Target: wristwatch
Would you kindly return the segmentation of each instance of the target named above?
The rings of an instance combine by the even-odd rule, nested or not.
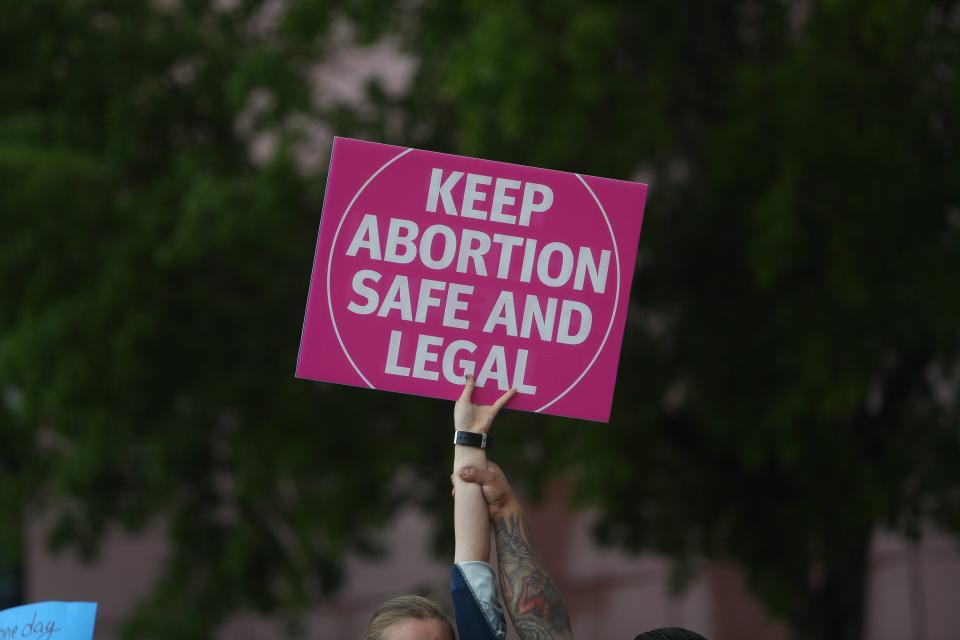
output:
[[[479,433],[457,430],[455,432],[453,444],[469,446],[487,450],[491,449],[493,437],[485,433]]]

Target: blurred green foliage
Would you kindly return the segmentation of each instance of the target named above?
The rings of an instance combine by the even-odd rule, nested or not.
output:
[[[612,421],[609,428],[512,413],[501,426],[500,464],[535,487],[555,473],[569,474],[581,502],[599,507],[598,535],[613,545],[671,553],[684,575],[703,557],[740,564],[758,596],[802,638],[860,638],[868,542],[879,527],[918,536],[927,522],[960,534],[960,286],[960,2],[686,2],[449,0],[312,2],[8,1],[0,3],[0,469],[0,551],[11,565],[22,553],[22,518],[52,511],[51,543],[93,554],[109,528],[165,525],[171,547],[165,575],[127,626],[138,637],[203,638],[237,608],[291,614],[337,588],[345,552],[377,553],[377,534],[401,504],[415,504],[436,515],[439,547],[449,538],[447,403],[296,381],[292,376],[323,187],[322,177],[296,163],[302,118],[314,118],[336,133],[652,183]],[[317,64],[335,55],[345,23],[362,44],[395,37],[419,63],[408,90],[398,97],[372,82],[363,108],[322,99],[311,79]],[[253,152],[258,135],[272,144],[262,160]]]

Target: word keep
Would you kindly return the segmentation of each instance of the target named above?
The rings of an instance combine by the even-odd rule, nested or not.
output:
[[[491,176],[467,173],[465,178],[462,201],[459,210],[454,200],[453,189],[464,176],[464,172],[452,171],[444,178],[442,168],[433,168],[431,176],[426,207],[427,212],[437,212],[438,204],[442,204],[444,214],[484,220],[488,219],[488,212],[490,221],[523,226],[529,226],[532,213],[543,213],[551,207],[554,198],[552,190],[545,185],[502,178],[498,178],[494,181]],[[505,213],[504,208],[514,206],[521,187],[522,191],[520,208],[517,214]],[[492,183],[494,187],[488,209],[479,208],[480,203],[487,202],[489,192],[481,190],[481,186],[489,187]]]

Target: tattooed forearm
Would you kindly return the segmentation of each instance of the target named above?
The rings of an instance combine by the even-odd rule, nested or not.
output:
[[[539,556],[532,546],[530,531],[520,512],[504,515],[494,522],[501,591],[515,628],[522,640],[541,640],[572,639],[569,617],[555,584],[547,573]]]

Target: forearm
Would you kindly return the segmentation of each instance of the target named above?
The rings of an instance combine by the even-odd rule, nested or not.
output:
[[[453,482],[455,491],[454,498],[455,552],[454,562],[480,561],[488,562],[490,553],[490,523],[488,517],[487,507],[480,485],[464,482],[459,476],[459,471],[465,467],[473,467],[486,468],[486,455],[483,449],[462,445],[454,446]]]
[[[501,591],[514,626],[522,640],[573,639],[569,617],[558,590],[533,546],[530,531],[519,508],[514,506],[502,513],[494,522]]]

